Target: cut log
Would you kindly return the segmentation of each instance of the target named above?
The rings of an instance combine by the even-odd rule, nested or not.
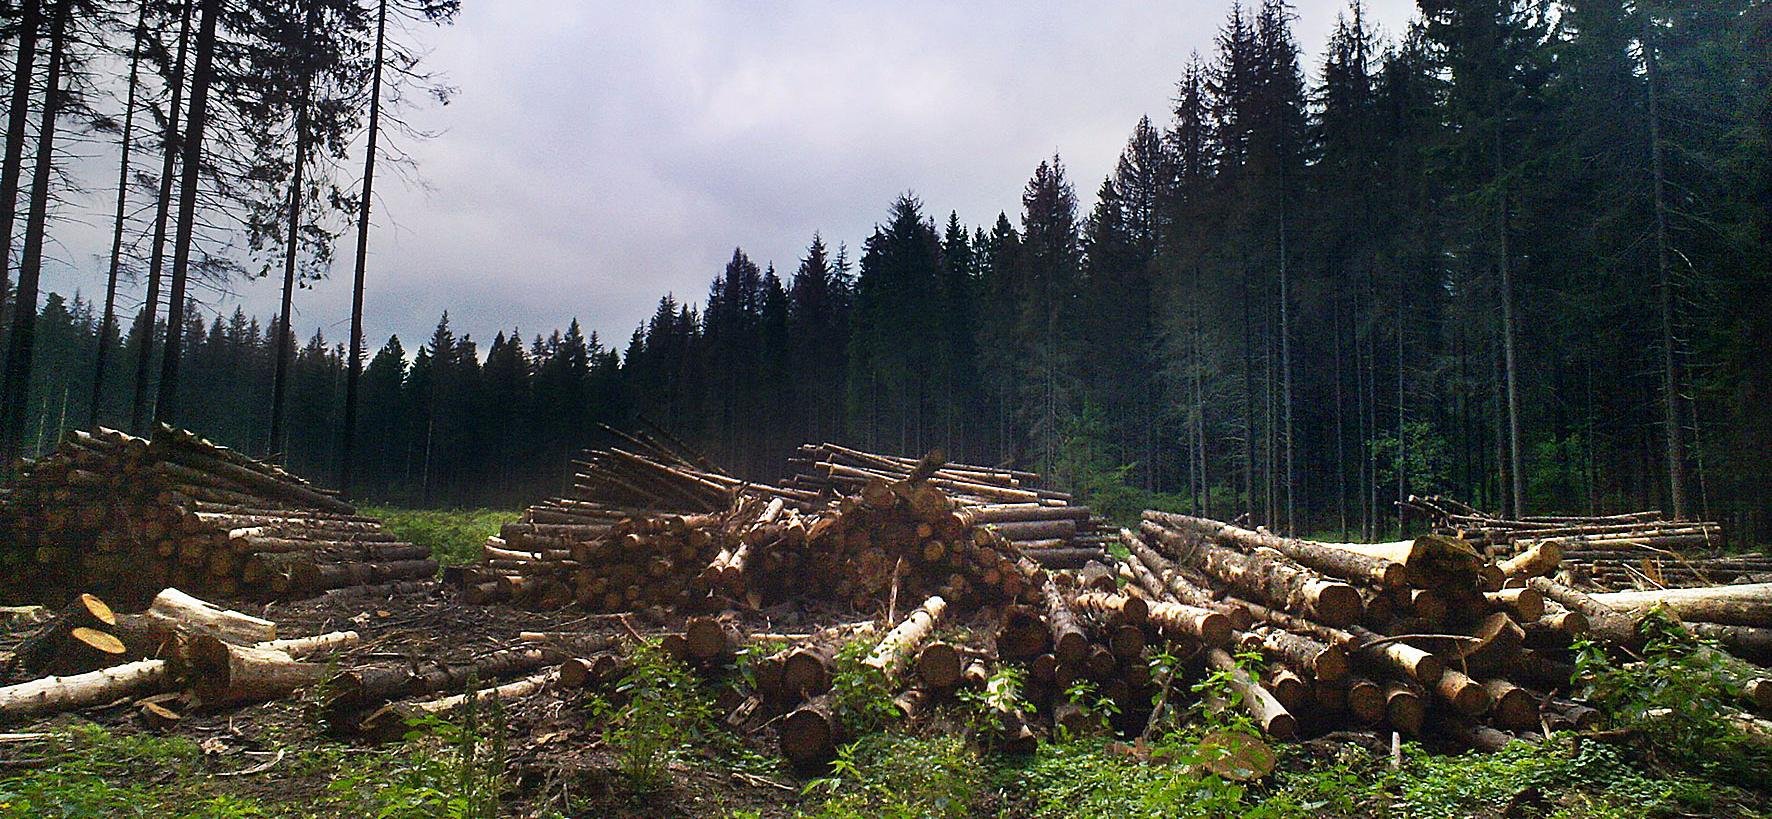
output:
[[[928,688],[938,690],[950,688],[958,684],[962,676],[962,657],[958,649],[952,644],[941,641],[927,643],[918,653],[916,663],[916,674]]]
[[[74,710],[118,701],[130,697],[163,690],[174,683],[167,660],[149,659],[65,677],[52,676],[0,688],[0,716],[15,719]]]
[[[112,632],[116,631],[117,617],[103,600],[91,594],[79,594],[62,608],[54,617],[19,644],[13,653],[11,664],[31,675],[72,675],[116,665],[126,652],[125,646]]]
[[[727,621],[714,617],[692,617],[686,623],[683,635],[689,655],[693,659],[704,662],[733,653],[741,642],[736,629]]]
[[[1144,520],[1153,521],[1172,529],[1214,542],[1231,545],[1248,552],[1263,548],[1273,549],[1304,566],[1328,576],[1352,582],[1376,584],[1384,588],[1402,588],[1408,580],[1403,564],[1347,550],[1339,545],[1277,536],[1203,518],[1148,510],[1143,513]]]
[[[1505,610],[1521,621],[1536,621],[1543,616],[1545,607],[1542,593],[1530,587],[1524,587],[1484,593],[1490,604]]]
[[[1538,699],[1526,690],[1504,679],[1488,679],[1482,683],[1492,701],[1491,718],[1495,725],[1506,730],[1515,731],[1539,727]]]
[[[1556,540],[1543,540],[1534,542],[1522,552],[1500,563],[1499,567],[1504,575],[1509,578],[1527,578],[1547,575],[1556,571],[1563,557],[1563,546]]]
[[[276,625],[271,621],[222,608],[187,594],[176,588],[167,588],[156,595],[149,607],[147,614],[164,620],[176,626],[193,626],[212,632],[224,640],[241,645],[248,645],[277,639]]]
[[[1405,734],[1412,736],[1420,736],[1425,721],[1426,705],[1420,690],[1413,685],[1394,680],[1386,683],[1384,687],[1386,717],[1392,727]]]
[[[1234,632],[1231,620],[1219,612],[1171,602],[1156,602],[1147,605],[1148,619],[1170,638],[1191,638],[1211,646],[1224,646],[1229,644]]]
[[[199,635],[186,641],[180,650],[187,667],[186,674],[194,692],[206,705],[226,705],[277,699],[318,683],[325,677],[328,667],[324,664],[299,662],[283,651],[230,644],[212,635]]]
[[[1086,592],[1075,597],[1071,602],[1075,608],[1088,612],[1098,617],[1107,625],[1142,625],[1149,619],[1150,605],[1141,597],[1095,592]]]
[[[431,661],[414,664],[365,666],[342,671],[329,682],[327,710],[334,715],[361,709],[382,701],[443,691],[465,689],[475,683],[486,683],[517,674],[530,672],[547,664],[559,655],[555,650],[533,649],[495,651],[468,662]]]
[[[499,686],[425,701],[390,704],[372,713],[359,724],[358,730],[366,735],[384,736],[401,734],[416,721],[428,716],[445,716],[461,708],[470,702],[483,703],[524,698],[547,688],[556,678],[557,672],[551,669]]]
[[[781,719],[777,728],[779,746],[783,755],[796,767],[806,769],[828,761],[835,756],[837,744],[845,737],[844,727],[837,718],[833,701],[828,694],[804,703]]]
[[[1245,594],[1289,610],[1305,612],[1313,619],[1333,627],[1342,627],[1359,621],[1364,601],[1355,588],[1343,582],[1326,580],[1269,549],[1249,555],[1203,542],[1191,542],[1182,536],[1151,521],[1144,521],[1143,531],[1220,581]]]
[[[1407,573],[1408,584],[1416,588],[1468,587],[1478,575],[1484,563],[1483,558],[1471,544],[1460,539],[1438,535],[1425,535],[1412,540],[1374,544],[1340,543],[1337,548],[1404,565]]]
[[[920,646],[932,636],[937,625],[946,613],[947,603],[940,595],[929,597],[917,610],[912,612],[882,638],[880,642],[863,662],[880,671],[889,679],[896,679]]]
[[[1297,721],[1275,698],[1272,693],[1250,678],[1248,674],[1237,666],[1235,660],[1221,648],[1213,647],[1207,649],[1207,656],[1210,666],[1217,670],[1227,672],[1230,687],[1239,694],[1243,706],[1263,732],[1277,739],[1285,740],[1295,737],[1297,732]]]
[[[1772,583],[1747,584],[1635,592],[1618,592],[1593,595],[1596,601],[1622,613],[1638,616],[1659,605],[1681,620],[1766,628],[1772,628]]]

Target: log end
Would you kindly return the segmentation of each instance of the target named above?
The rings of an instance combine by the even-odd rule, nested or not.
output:
[[[829,760],[835,753],[836,733],[828,715],[814,708],[802,707],[794,711],[783,719],[778,729],[779,744],[782,753],[794,766],[809,767]]]
[[[1320,622],[1331,627],[1340,628],[1357,623],[1361,618],[1364,606],[1363,600],[1356,588],[1344,583],[1320,582],[1314,584],[1311,594],[1312,605]]]
[[[950,688],[958,683],[963,672],[961,655],[953,645],[943,642],[936,642],[928,645],[919,653],[916,663],[917,673],[928,687],[938,689]]]

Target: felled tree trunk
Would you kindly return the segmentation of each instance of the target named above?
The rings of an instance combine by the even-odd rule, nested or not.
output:
[[[44,714],[68,711],[112,702],[132,696],[162,690],[172,685],[173,679],[167,660],[149,659],[65,677],[53,676],[0,688],[0,716],[14,719]]]
[[[920,607],[909,615],[882,638],[880,642],[863,662],[879,670],[889,679],[896,679],[921,645],[928,640],[947,611],[947,602],[938,595],[929,597]]]
[[[445,716],[472,702],[477,704],[501,700],[518,699],[532,695],[544,689],[556,679],[556,671],[551,669],[499,686],[425,701],[394,703],[377,710],[364,719],[358,726],[360,732],[371,736],[385,736],[403,732],[415,721],[428,716]]]
[[[225,609],[192,596],[174,588],[167,588],[158,594],[150,604],[147,614],[176,626],[192,626],[214,633],[222,639],[235,644],[253,644],[277,639],[276,624],[268,620]]]
[[[1207,650],[1208,661],[1212,668],[1229,673],[1229,686],[1239,694],[1243,706],[1263,732],[1277,739],[1291,739],[1297,734],[1297,721],[1279,702],[1271,693],[1238,667],[1232,657],[1222,649],[1214,647]]]
[[[1263,548],[1273,549],[1307,567],[1329,576],[1355,582],[1376,584],[1384,588],[1402,588],[1406,582],[1406,569],[1399,563],[1351,551],[1338,545],[1277,536],[1203,518],[1148,510],[1143,515],[1144,519],[1205,540],[1234,545],[1240,549],[1251,552]]]
[[[1640,615],[1659,605],[1682,620],[1756,627],[1772,627],[1772,583],[1734,585],[1635,592],[1618,592],[1592,595],[1598,602],[1622,613]]]
[[[1147,520],[1143,525],[1145,532],[1184,555],[1211,576],[1242,593],[1292,611],[1305,612],[1315,620],[1336,628],[1358,622],[1364,603],[1356,589],[1343,582],[1326,580],[1272,552],[1249,555],[1206,543],[1189,543],[1179,535]]]

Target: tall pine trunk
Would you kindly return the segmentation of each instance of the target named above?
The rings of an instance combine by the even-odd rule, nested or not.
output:
[[[23,165],[23,148],[28,131],[31,94],[31,81],[34,77],[38,29],[41,24],[41,0],[24,0],[20,13],[17,36],[15,65],[10,92],[4,159],[0,164],[0,241],[5,244],[0,250],[0,315],[4,314],[5,306],[10,293],[9,274],[17,202]]]
[[[1662,385],[1667,467],[1669,479],[1671,511],[1675,519],[1683,519],[1687,512],[1687,496],[1684,439],[1680,418],[1678,380],[1674,332],[1675,314],[1668,247],[1664,165],[1659,112],[1659,68],[1654,46],[1652,18],[1645,12],[1643,52],[1647,78],[1646,84],[1655,230],[1657,277],[1662,354]]]
[[[121,264],[131,155],[133,146],[133,120],[136,108],[141,44],[146,34],[146,20],[149,2],[142,0],[130,55],[130,66],[127,85],[125,115],[121,138],[121,155],[105,301],[98,333],[92,390],[87,426],[98,426],[112,336],[115,331],[115,300]]]
[[[69,15],[68,0],[60,0],[51,11],[50,48],[27,219],[10,334],[8,339],[3,386],[0,390],[0,463],[11,464],[21,455],[33,362],[37,300],[46,230],[48,200],[54,174],[53,166],[57,117],[63,101],[62,77],[66,48],[66,28]]]
[[[1516,324],[1514,314],[1513,279],[1508,238],[1508,209],[1506,185],[1502,179],[1502,130],[1497,126],[1494,144],[1497,191],[1496,226],[1502,320],[1502,339],[1505,375],[1508,455],[1513,512],[1517,516],[1523,516],[1526,509],[1516,351]]]
[[[357,243],[354,268],[349,363],[346,376],[345,409],[340,452],[339,489],[349,496],[354,478],[355,439],[360,383],[364,353],[363,308],[367,254],[374,176],[380,124],[380,106],[388,7],[387,0],[379,0],[378,12],[363,186],[359,206]]]
[[[164,269],[165,249],[177,162],[180,151],[180,119],[190,27],[192,3],[187,1],[182,5],[179,39],[170,81],[171,91],[162,140],[163,150],[149,260],[148,279],[141,320],[142,333],[135,367],[130,428],[136,434],[144,434],[148,416],[149,377],[155,346],[155,326]]]
[[[294,336],[291,331],[292,299],[297,269],[300,230],[302,215],[304,175],[308,149],[307,123],[308,119],[307,78],[303,78],[304,88],[296,105],[294,128],[295,152],[288,201],[288,220],[281,299],[276,342],[277,348],[274,374],[272,411],[267,452],[271,454],[284,453],[284,426],[287,400],[288,373],[294,353]],[[314,15],[310,12],[308,26],[315,25]]]
[[[1283,164],[1280,175],[1279,228],[1280,318],[1281,376],[1282,388],[1281,403],[1284,468],[1283,482],[1285,493],[1285,530],[1288,535],[1296,534],[1295,507],[1295,478],[1292,374],[1289,271],[1287,251],[1287,179]]]
[[[155,413],[156,421],[168,424],[176,424],[178,408],[178,381],[184,329],[185,298],[196,219],[196,208],[201,175],[203,141],[208,112],[208,94],[213,75],[215,40],[221,0],[203,0],[192,77],[189,118],[182,146],[182,163],[177,224],[174,242],[173,268],[169,291],[167,327]]]

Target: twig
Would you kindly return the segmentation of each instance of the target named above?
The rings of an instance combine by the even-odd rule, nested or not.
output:
[[[253,767],[236,771],[220,772],[214,775],[220,777],[228,777],[252,775],[267,771],[281,762],[286,753],[285,749],[279,749],[273,758]]]
[[[752,785],[773,787],[782,790],[791,792],[795,790],[792,786],[764,777],[740,771],[731,771],[732,778]]]

